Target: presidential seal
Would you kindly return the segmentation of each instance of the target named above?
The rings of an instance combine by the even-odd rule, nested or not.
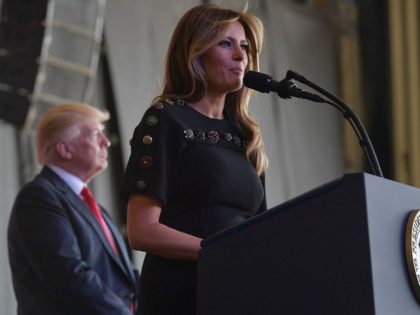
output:
[[[411,211],[409,216],[406,227],[405,240],[405,250],[407,266],[410,280],[412,288],[418,303],[420,304],[420,209]]]

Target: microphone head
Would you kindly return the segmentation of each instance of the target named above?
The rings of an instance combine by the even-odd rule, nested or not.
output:
[[[243,80],[243,84],[247,87],[254,90],[265,93],[269,93],[271,91],[270,86],[270,82],[272,81],[272,77],[266,74],[254,71],[248,71],[245,75]]]

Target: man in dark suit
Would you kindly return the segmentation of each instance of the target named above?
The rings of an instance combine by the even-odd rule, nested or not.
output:
[[[109,118],[108,114],[88,105],[82,104],[64,104],[53,107],[42,116],[37,129],[37,154],[40,164],[44,166],[41,172],[18,193],[9,221],[8,234],[9,258],[19,315],[101,315],[128,315],[136,313],[137,282],[138,276],[137,272],[132,266],[123,239],[106,212],[95,203],[92,198],[86,195],[86,184],[107,166],[107,153],[110,142],[103,132],[103,122]]]

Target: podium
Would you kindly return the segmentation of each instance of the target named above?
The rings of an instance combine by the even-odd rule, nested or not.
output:
[[[202,241],[198,269],[197,315],[295,315],[332,314],[373,315],[420,314],[420,307],[411,288],[405,257],[405,232],[407,219],[411,211],[420,208],[420,189],[364,173],[346,174],[346,175],[278,206],[243,223],[220,232]]]

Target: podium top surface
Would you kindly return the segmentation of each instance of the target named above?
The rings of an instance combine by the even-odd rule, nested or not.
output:
[[[336,179],[319,186],[303,194],[293,198],[283,203],[273,207],[266,211],[244,222],[225,229],[202,240],[201,247],[204,248],[212,245],[212,244],[239,232],[249,228],[265,220],[269,220],[273,216],[275,216],[284,211],[286,211],[306,202],[307,201],[334,190],[337,190],[344,186],[360,187],[361,185],[365,190],[368,185],[380,185],[383,183],[405,187],[418,190],[420,193],[420,190],[416,188],[403,184],[387,179],[366,173],[348,173],[339,178]]]

